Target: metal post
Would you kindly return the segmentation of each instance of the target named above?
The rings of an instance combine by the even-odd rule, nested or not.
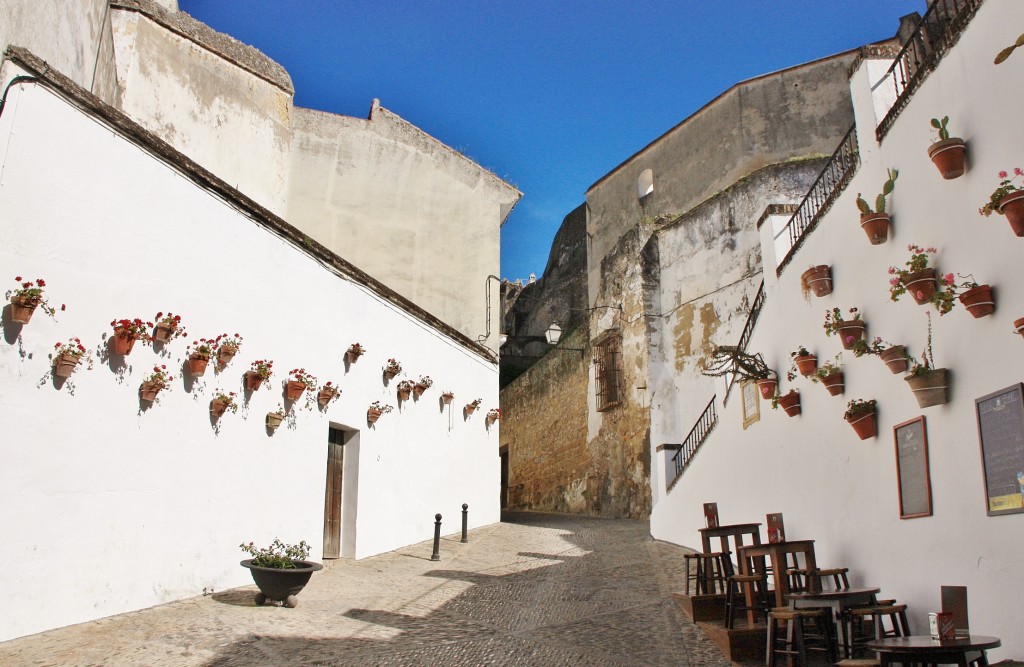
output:
[[[433,561],[440,561],[440,555],[439,551],[440,543],[440,536],[442,515],[438,512],[435,516],[435,524],[433,548],[433,552],[430,559]]]
[[[468,504],[464,503],[462,506],[462,528],[461,543],[468,543],[468,536],[467,532],[468,528]]]

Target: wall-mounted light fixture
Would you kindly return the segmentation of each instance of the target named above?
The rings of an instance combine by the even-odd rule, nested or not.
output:
[[[577,351],[581,353],[581,358],[585,356],[585,350],[582,348],[563,348],[558,346],[562,333],[562,328],[555,322],[552,323],[545,332],[545,337],[549,345],[553,346],[553,349],[561,351]]]

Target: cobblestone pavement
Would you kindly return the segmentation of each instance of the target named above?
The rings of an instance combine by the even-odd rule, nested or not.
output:
[[[728,667],[721,653],[678,610],[669,593],[681,587],[683,548],[650,539],[646,522],[524,513],[507,515],[504,522],[471,531],[469,544],[460,544],[458,535],[442,538],[441,562],[430,562],[430,542],[359,561],[335,561],[312,578],[295,609],[254,605],[255,586],[235,589],[0,643],[0,665],[106,665],[123,666],[196,665],[222,667],[249,665],[356,666],[587,665]]]

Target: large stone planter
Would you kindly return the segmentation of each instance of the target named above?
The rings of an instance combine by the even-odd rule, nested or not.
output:
[[[249,569],[255,583],[260,591],[255,597],[256,605],[262,605],[268,600],[281,601],[286,607],[293,608],[297,606],[297,595],[309,581],[313,572],[321,570],[323,566],[318,563],[307,561],[292,561],[297,567],[290,569],[269,568],[252,565],[252,559],[246,559],[239,564]]]

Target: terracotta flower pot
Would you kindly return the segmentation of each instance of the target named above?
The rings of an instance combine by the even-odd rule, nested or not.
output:
[[[946,403],[948,399],[948,390],[947,369],[935,369],[930,374],[906,377],[905,379],[911,388],[920,407],[924,408]]]
[[[861,320],[851,320],[847,321],[838,321],[835,332],[839,335],[841,343],[844,349],[849,350],[853,349],[856,342],[865,338],[866,334],[866,324]]]
[[[426,385],[418,384],[414,384],[413,391],[416,397],[420,397],[426,391],[428,387]]]
[[[882,244],[887,241],[890,222],[890,216],[886,213],[861,214],[860,221],[861,226],[867,235],[871,244],[874,245]]]
[[[221,399],[213,399],[210,404],[210,412],[214,417],[219,418],[225,413],[230,404],[228,402]]]
[[[1024,318],[1020,318],[1014,321],[1013,325],[1015,332],[1019,334],[1024,338]]]
[[[67,378],[74,372],[81,360],[80,356],[69,353],[64,353],[55,359],[53,370],[54,377]]]
[[[794,361],[798,369],[802,376],[808,377],[814,374],[817,369],[817,356],[808,354],[795,357]]]
[[[115,334],[112,340],[112,345],[114,353],[119,355],[126,356],[130,354],[137,339],[133,336],[125,336],[115,333]]]
[[[388,380],[390,380],[397,376],[398,372],[398,371],[385,370],[384,373],[384,377]]]
[[[450,404],[453,400],[454,398],[454,394],[446,393],[442,395],[442,400],[445,405],[446,405]]]
[[[230,362],[233,359],[237,352],[237,346],[222,346],[218,348],[217,355],[219,364],[223,366]]]
[[[41,299],[19,296],[13,296],[10,301],[11,303],[11,317],[14,322],[21,324],[28,324]]]
[[[931,145],[928,149],[929,156],[940,172],[943,178],[948,180],[957,178],[965,172],[965,144],[963,140],[958,138],[950,138]]]
[[[298,400],[303,394],[307,388],[307,384],[300,381],[291,380],[286,383],[285,396],[287,400],[294,401]]]
[[[888,348],[879,354],[879,356],[893,374],[906,372],[908,368],[908,362],[906,355],[905,346],[899,345]]]
[[[397,393],[399,399],[404,401],[409,399],[411,394],[411,390],[398,390]]]
[[[863,440],[877,436],[876,412],[871,412],[855,415],[847,419],[848,423],[852,426],[859,438]]]
[[[155,326],[153,336],[154,340],[162,343],[166,343],[170,341],[175,331],[173,325],[165,323],[159,323]]]
[[[910,273],[900,278],[900,282],[905,286],[907,291],[914,299],[918,305],[923,305],[929,303],[936,291],[937,286],[934,268],[927,268],[920,271]]]
[[[763,379],[759,379],[756,383],[763,399],[769,400],[773,397],[777,389],[777,380],[773,378],[767,378]]]
[[[1002,198],[999,205],[999,212],[1005,216],[1016,236],[1020,237],[1024,235],[1024,190],[1019,190],[1010,193]]]
[[[147,381],[142,384],[140,391],[140,396],[143,401],[151,402],[155,400],[158,394],[165,385],[155,382]]]
[[[356,363],[363,352],[356,352],[351,350],[347,350],[345,354],[346,360],[351,364]]]
[[[247,371],[245,374],[245,385],[247,390],[251,391],[255,391],[259,389],[264,379],[255,371]]]
[[[471,404],[467,404],[465,407],[465,410],[468,416],[474,413],[477,407]]]
[[[266,427],[272,432],[278,429],[285,417],[283,414],[274,412],[268,412],[265,419]]]
[[[801,414],[800,395],[796,390],[791,390],[785,395],[778,398],[778,403],[784,410],[788,416],[792,417]]]
[[[382,411],[375,409],[369,409],[367,413],[367,421],[372,424],[377,422],[382,413]]]
[[[337,392],[336,390],[332,389],[322,389],[318,394],[317,400],[319,405],[324,406],[328,404],[332,400],[333,400]]]
[[[843,394],[845,388],[844,379],[844,375],[842,371],[838,371],[821,379],[821,381],[830,395],[834,396]]]
[[[960,294],[958,298],[971,314],[975,318],[983,317],[994,312],[995,304],[991,286],[987,285],[979,285]]]
[[[209,357],[205,355],[194,354],[189,357],[188,363],[189,371],[194,377],[200,377],[204,375],[208,365]]]
[[[829,265],[819,265],[810,268],[802,274],[801,279],[802,284],[806,284],[817,297],[822,297],[831,293],[833,288]]]

